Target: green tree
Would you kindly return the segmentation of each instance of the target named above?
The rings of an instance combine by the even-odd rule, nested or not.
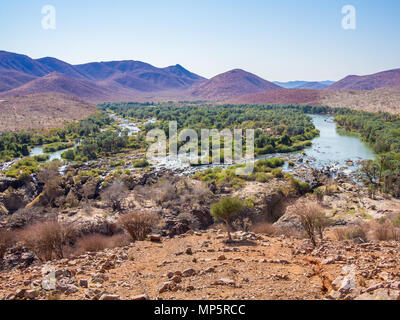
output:
[[[242,201],[236,198],[226,197],[215,203],[211,205],[211,214],[215,221],[223,221],[227,225],[228,231],[228,242],[232,242],[231,232],[230,234],[231,228],[232,218],[242,211],[243,211],[246,206]]]

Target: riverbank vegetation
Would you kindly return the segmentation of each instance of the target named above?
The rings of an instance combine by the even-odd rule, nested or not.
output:
[[[106,113],[100,112],[85,119],[77,122],[68,124],[62,128],[54,129],[44,132],[35,131],[29,132],[16,132],[0,133],[0,161],[8,161],[12,159],[30,155],[30,149],[35,146],[45,145],[43,151],[48,153],[64,149],[71,147],[74,140],[80,139],[83,137],[91,136],[100,132],[101,128],[111,124],[112,120]]]
[[[377,160],[372,160],[364,161],[361,170],[361,176],[365,184],[369,187],[372,198],[378,190],[396,197],[400,197],[400,116],[386,113],[378,113],[378,114],[363,112],[355,112],[344,115],[338,115],[335,119],[339,126],[345,130],[359,134],[363,140],[370,145],[377,155]]]

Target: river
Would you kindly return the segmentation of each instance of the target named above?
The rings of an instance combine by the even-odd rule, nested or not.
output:
[[[303,151],[286,154],[274,154],[258,157],[256,160],[260,159],[273,158],[279,157],[289,159],[303,166],[309,166],[320,169],[328,167],[334,172],[342,172],[348,174],[352,173],[359,167],[357,164],[360,160],[375,159],[375,155],[371,149],[356,136],[347,134],[338,130],[332,116],[322,115],[310,115],[315,126],[320,131],[320,135],[312,141],[312,146]],[[188,165],[170,157],[164,157],[159,159],[154,166],[157,168],[166,168],[174,170],[179,170],[184,174],[188,174],[217,166],[226,167],[226,165],[214,165],[212,164],[199,167],[191,167]],[[130,135],[137,134],[140,130],[136,124],[126,119],[122,119],[114,116],[123,130],[128,130]],[[61,150],[56,152],[48,153],[51,161],[57,159],[61,159],[61,155],[65,150]],[[30,154],[31,156],[43,154],[43,146],[39,146],[32,149]],[[1,169],[6,170],[11,166],[14,161],[3,164]],[[283,169],[287,171],[292,171],[287,161]],[[353,161],[354,165],[348,165],[348,160]],[[152,119],[147,122],[154,122],[156,119]]]
[[[279,153],[257,157],[256,160],[274,158],[284,158],[297,163],[297,165],[313,167],[318,169],[329,168],[332,173],[342,172],[346,174],[350,174],[358,169],[360,161],[370,159],[375,159],[375,155],[371,149],[356,135],[350,135],[337,129],[333,116],[325,115],[310,115],[315,126],[320,131],[320,135],[312,140],[312,146],[307,148],[303,151],[283,154]],[[156,167],[181,170],[183,174],[188,174],[209,168],[213,168],[219,166],[225,168],[227,165],[214,165],[212,164],[199,167],[191,167],[175,159],[171,160],[171,157],[164,157],[157,160]],[[284,168],[283,166],[284,171],[293,171],[286,161]]]

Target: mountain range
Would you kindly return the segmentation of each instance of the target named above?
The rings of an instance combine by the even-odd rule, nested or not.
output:
[[[281,82],[275,81],[274,83],[283,88],[290,89],[309,89],[322,90],[335,83],[336,82],[332,81],[326,80],[328,81],[297,81]]]
[[[386,107],[382,97],[386,98],[386,103],[398,103],[392,99],[393,93],[400,89],[400,69],[396,69],[363,76],[350,75],[337,82],[329,81],[306,81],[270,82],[256,75],[240,69],[235,69],[208,79],[191,72],[178,64],[163,68],[158,68],[147,63],[133,60],[101,62],[95,62],[77,65],[73,65],[51,57],[33,59],[28,56],[4,51],[0,51],[0,98],[16,96],[55,93],[64,97],[71,96],[92,103],[111,101],[176,100],[180,99],[191,100],[234,101],[245,103],[304,103],[313,104],[330,103],[332,98],[337,103],[340,96],[343,101],[362,103],[367,96],[379,106]]]

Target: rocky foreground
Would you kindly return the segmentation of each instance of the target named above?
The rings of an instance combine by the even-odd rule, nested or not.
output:
[[[231,244],[225,243],[226,234],[220,230],[210,230],[200,232],[190,232],[173,238],[150,237],[150,241],[136,242],[128,246],[41,264],[37,262],[26,268],[14,269],[0,273],[0,299],[11,300],[52,300],[56,299],[81,300],[112,300],[127,299],[131,300],[160,299],[209,299],[213,300],[236,299],[291,299],[388,300],[400,300],[400,269],[398,265],[400,253],[400,242],[373,242],[358,244],[353,242],[325,240],[319,247],[314,249],[307,240],[296,239],[283,236],[273,237],[259,234],[239,232],[234,234],[235,242]]]

